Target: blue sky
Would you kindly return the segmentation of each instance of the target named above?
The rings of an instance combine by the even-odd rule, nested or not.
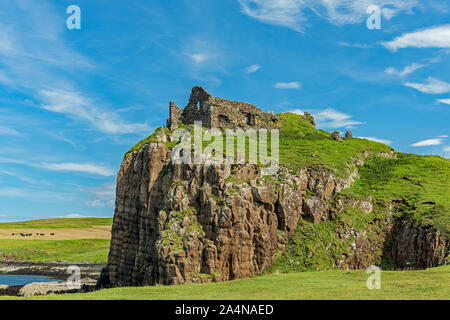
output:
[[[288,0],[212,0],[120,1],[104,0],[38,1],[2,0],[0,19],[0,221],[72,216],[113,216],[116,173],[124,153],[138,141],[152,133],[155,128],[165,124],[170,99],[183,108],[194,85],[204,86],[212,95],[252,103],[266,111],[309,111],[315,115],[320,128],[328,130],[351,128],[355,136],[385,141],[399,151],[450,156],[449,120],[450,114],[450,1],[383,0],[359,1],[344,0],[312,1]],[[81,8],[81,30],[68,30],[66,8],[73,3]],[[369,4],[381,7],[381,29],[368,30],[366,23]]]

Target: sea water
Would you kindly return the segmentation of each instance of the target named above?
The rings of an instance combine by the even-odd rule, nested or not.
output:
[[[29,284],[33,282],[59,282],[59,281],[47,276],[31,275],[10,275],[0,274],[0,285],[16,286]]]

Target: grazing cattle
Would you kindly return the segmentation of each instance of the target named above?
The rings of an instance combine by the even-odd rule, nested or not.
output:
[[[16,233],[12,233],[13,237],[15,234]]]
[[[56,234],[54,233],[50,233],[51,236],[52,234],[52,236]]]
[[[46,234],[41,234],[39,235],[44,236]]]

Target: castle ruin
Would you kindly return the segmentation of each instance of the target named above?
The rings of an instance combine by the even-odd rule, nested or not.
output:
[[[252,128],[276,128],[279,117],[271,113],[265,113],[253,105],[248,103],[233,101],[211,96],[204,88],[197,86],[192,89],[189,101],[186,107],[182,110],[173,103],[175,102],[170,102],[170,115],[167,121],[167,127],[171,130],[178,128],[181,123],[188,125],[192,124],[196,121],[201,121],[203,127],[224,129],[228,128],[232,129],[239,128],[243,129]]]

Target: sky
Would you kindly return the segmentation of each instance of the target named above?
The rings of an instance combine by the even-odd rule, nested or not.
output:
[[[449,119],[450,115],[450,0],[382,0],[226,0],[222,1],[200,0],[130,1],[100,0],[3,0],[0,12],[0,222],[42,218],[90,216],[113,217],[116,174],[126,151],[165,123],[171,99],[181,108],[187,104],[191,88],[196,85],[204,86],[213,96],[252,103],[265,111],[311,113],[316,117],[319,128],[330,131],[352,129],[353,135],[387,143],[398,151],[450,157]],[[71,4],[80,7],[80,29],[67,27],[73,11],[66,12]]]

